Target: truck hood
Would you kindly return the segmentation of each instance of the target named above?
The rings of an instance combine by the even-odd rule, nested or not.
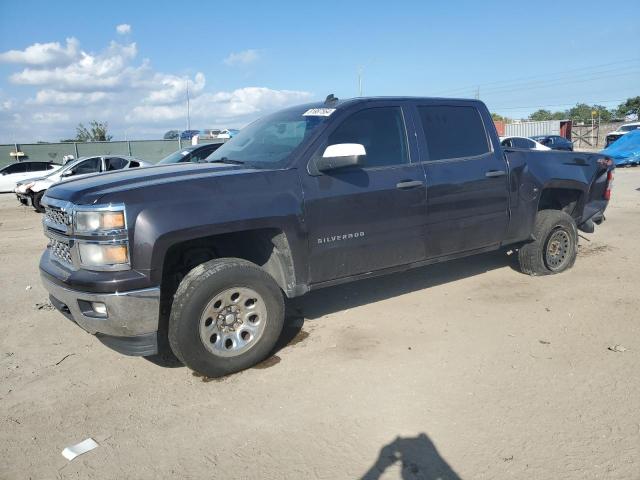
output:
[[[47,191],[47,197],[71,202],[75,204],[91,204],[98,203],[101,197],[107,194],[117,194],[121,192],[169,183],[187,181],[204,178],[264,171],[239,165],[213,164],[197,164],[172,164],[130,169],[92,175],[75,179],[71,178],[56,184]]]

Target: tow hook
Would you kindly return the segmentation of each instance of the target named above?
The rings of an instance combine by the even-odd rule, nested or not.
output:
[[[594,222],[590,219],[578,226],[578,229],[583,232],[588,233],[593,233],[595,230],[595,226]]]

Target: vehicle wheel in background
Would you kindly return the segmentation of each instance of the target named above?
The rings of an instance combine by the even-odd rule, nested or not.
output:
[[[44,208],[41,204],[42,197],[44,196],[45,191],[41,191],[41,192],[34,193],[33,197],[32,198],[32,203],[35,210],[40,213],[44,213],[45,209]]]
[[[531,275],[543,275],[559,273],[572,267],[575,261],[577,253],[578,234],[575,222],[569,214],[559,210],[543,210],[538,212],[535,223],[533,234],[535,240],[521,247],[518,253],[519,264],[522,272]]]
[[[245,260],[234,258],[222,258],[203,263],[189,272],[181,282],[175,294],[169,321],[168,335],[171,348],[178,359],[193,370],[210,377],[218,377],[248,368],[262,361],[271,353],[282,330],[284,319],[284,305],[283,294],[274,279],[260,267]]]

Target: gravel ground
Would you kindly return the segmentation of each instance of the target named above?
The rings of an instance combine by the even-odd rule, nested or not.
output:
[[[169,359],[162,364],[117,354],[46,306],[47,296],[38,279],[37,259],[45,244],[38,213],[19,206],[11,195],[0,196],[0,478],[174,478],[347,479],[351,478],[578,479],[640,479],[640,301],[638,290],[640,283],[640,168],[618,170],[606,222],[581,243],[579,257],[573,270],[553,277],[533,278],[517,273],[508,257],[496,253],[319,291],[294,301],[280,351],[257,368],[215,381],[198,377]],[[69,463],[60,453],[64,447],[92,436],[101,446]]]

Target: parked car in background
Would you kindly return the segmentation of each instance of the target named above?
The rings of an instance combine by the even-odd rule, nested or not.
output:
[[[153,164],[128,156],[94,156],[92,157],[81,157],[46,175],[24,180],[18,183],[15,188],[15,192],[20,202],[25,205],[31,204],[39,213],[44,211],[40,202],[47,189],[51,186],[70,177],[75,177],[130,168],[149,166]]]
[[[239,131],[238,129],[224,129],[218,136],[218,138],[222,138],[227,139],[234,137]]]
[[[553,150],[573,151],[573,143],[565,138],[561,136],[557,135],[539,135],[530,137],[532,139],[549,148]]]
[[[538,142],[530,138],[514,136],[510,136],[506,137],[500,137],[501,146],[509,148],[520,148],[534,150],[551,150],[550,148],[545,146]]]
[[[211,143],[209,144],[204,144],[188,146],[169,155],[158,162],[158,164],[168,164],[183,163],[196,162],[194,163],[202,162],[212,153],[218,149],[223,143]]]
[[[179,137],[181,132],[178,130],[169,130],[164,134],[163,139],[166,140],[177,140]]]
[[[180,133],[180,139],[183,140],[191,140],[193,136],[198,135],[200,134],[200,130],[185,130]]]
[[[624,124],[620,126],[614,131],[607,134],[605,138],[605,148],[609,146],[609,145],[613,143],[624,135],[630,132],[635,130],[640,129],[640,122],[634,122],[632,123]]]
[[[47,172],[51,173],[55,170],[59,169],[62,165],[56,163],[40,161],[24,161],[8,165],[0,169],[0,193],[13,192],[18,182],[39,175],[43,175]]]

